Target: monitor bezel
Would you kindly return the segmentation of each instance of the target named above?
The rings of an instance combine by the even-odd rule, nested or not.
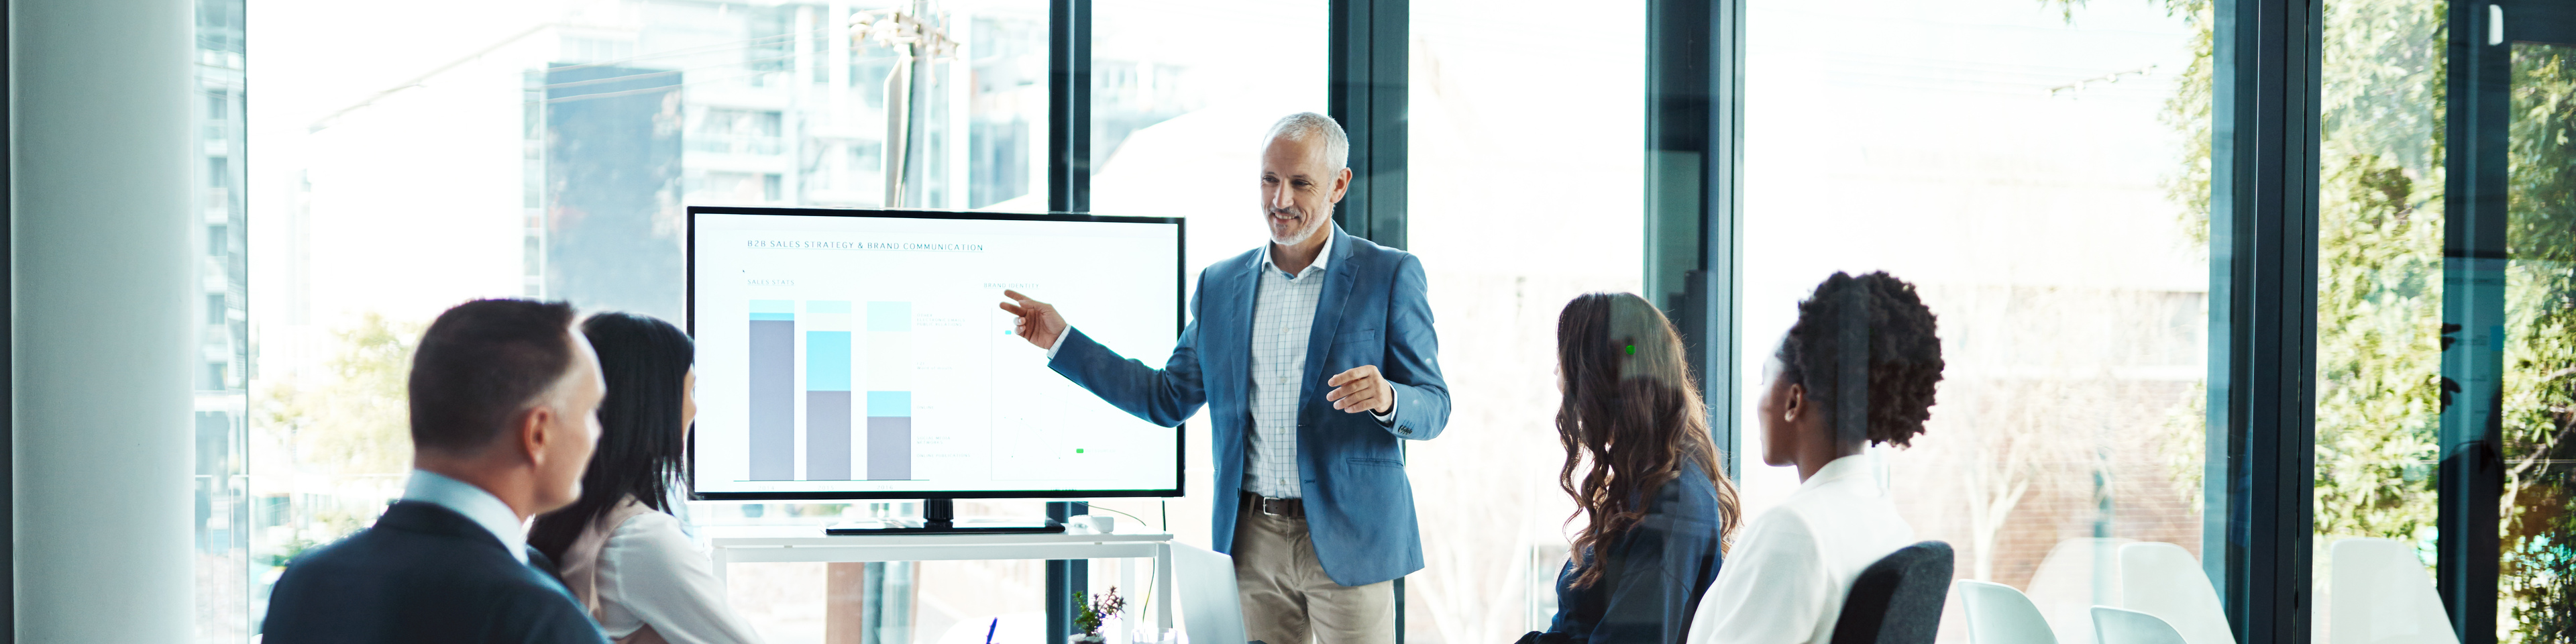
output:
[[[694,342],[696,336],[696,241],[700,214],[720,214],[1071,222],[1171,224],[1174,228],[1177,249],[1173,278],[1176,337],[1187,328],[1187,271],[1186,218],[1175,217],[1121,216],[1068,213],[1038,213],[889,208],[836,208],[693,205],[685,207],[686,227],[685,253],[687,298],[683,325]],[[700,492],[696,483],[695,442],[699,432],[689,431],[686,449],[685,479],[691,501],[809,501],[834,500],[1070,498],[1183,497],[1187,491],[1187,423],[1169,429],[1175,434],[1174,486],[1169,489],[1088,490],[966,490],[774,492]]]

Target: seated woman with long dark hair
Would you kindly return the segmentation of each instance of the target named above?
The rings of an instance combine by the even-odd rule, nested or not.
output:
[[[686,448],[686,434],[695,416],[693,346],[686,333],[656,318],[621,313],[602,313],[586,319],[580,328],[598,355],[607,392],[598,412],[601,434],[581,484],[581,496],[571,505],[536,519],[528,541],[559,564],[563,581],[611,639],[621,644],[758,642],[757,633],[732,611],[709,558],[695,547],[672,512],[678,506],[679,475]]]
[[[1739,513],[1735,490],[1716,463],[1719,455],[1708,430],[1705,407],[1690,376],[1681,339],[1659,309],[1634,294],[1593,293],[1575,298],[1561,313],[1558,328],[1561,401],[1555,424],[1566,455],[1559,478],[1561,488],[1574,499],[1584,526],[1572,541],[1572,555],[1558,578],[1558,610],[1547,631],[1524,635],[1523,643],[1678,643],[1684,639],[1695,602],[1716,576]]]
[[[1933,315],[1910,284],[1879,271],[1855,277],[1837,271],[1798,304],[1798,315],[1769,366],[1770,384],[1757,409],[1767,465],[1796,467],[1803,484],[1777,506],[1749,524],[1729,566],[1700,602],[1689,632],[1689,644],[1824,644],[1831,641],[1844,601],[1861,572],[1872,563],[1914,542],[1913,531],[1897,512],[1863,451],[1870,443],[1905,447],[1924,430],[1945,365]]]

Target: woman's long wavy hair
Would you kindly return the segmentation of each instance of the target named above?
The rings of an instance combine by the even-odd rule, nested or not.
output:
[[[1708,429],[1705,406],[1690,374],[1681,339],[1665,316],[1643,298],[1629,293],[1592,293],[1575,298],[1561,313],[1558,325],[1558,353],[1564,388],[1555,423],[1566,457],[1559,476],[1560,487],[1577,503],[1576,515],[1588,522],[1572,543],[1576,588],[1590,587],[1605,573],[1593,552],[1612,544],[1642,520],[1660,487],[1681,475],[1684,464],[1696,464],[1716,487],[1719,508],[1721,552],[1738,526],[1739,509],[1735,487],[1717,466],[1718,453]]]
[[[598,356],[606,391],[598,411],[601,430],[593,456],[581,479],[582,493],[574,503],[538,518],[530,530],[529,543],[558,561],[584,530],[614,507],[629,495],[653,510],[668,512],[669,492],[684,467],[686,450],[682,420],[685,379],[693,366],[694,348],[687,334],[663,320],[629,313],[600,313],[585,320],[580,328]]]

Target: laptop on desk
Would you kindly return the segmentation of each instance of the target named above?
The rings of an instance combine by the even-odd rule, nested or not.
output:
[[[1174,542],[1171,546],[1176,589],[1187,644],[1242,644],[1247,642],[1236,579],[1231,559],[1228,555]]]

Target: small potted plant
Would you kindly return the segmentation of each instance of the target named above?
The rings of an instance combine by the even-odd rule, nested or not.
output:
[[[1124,602],[1113,586],[1098,598],[1089,597],[1083,590],[1074,591],[1072,597],[1077,608],[1074,625],[1082,631],[1070,637],[1072,642],[1084,644],[1105,644],[1107,640],[1101,632],[1105,620],[1118,616],[1123,610]]]

